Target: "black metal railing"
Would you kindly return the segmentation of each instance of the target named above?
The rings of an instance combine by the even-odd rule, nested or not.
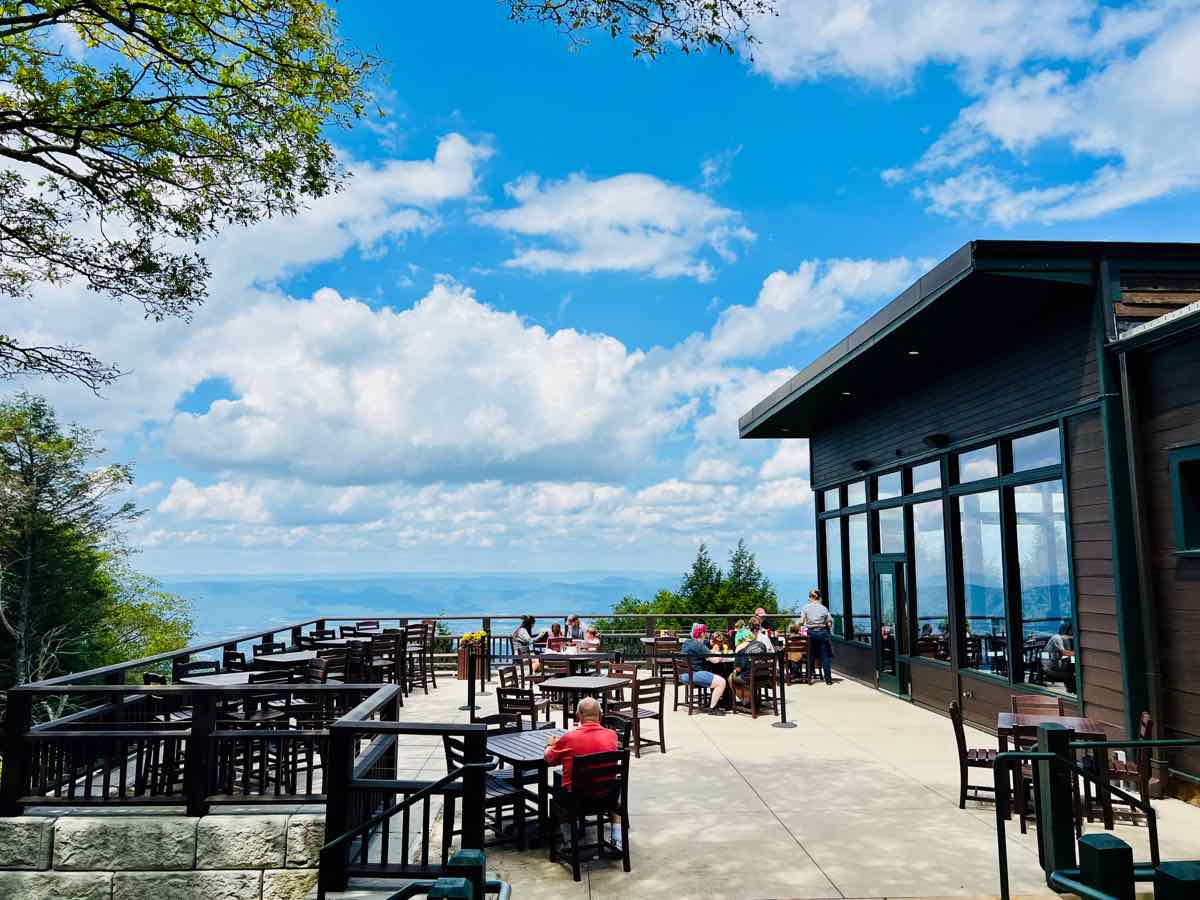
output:
[[[1039,860],[1046,875],[1047,886],[1059,891],[1069,891],[1091,900],[1119,900],[1132,894],[1132,885],[1126,885],[1118,894],[1102,885],[1089,883],[1077,864],[1075,843],[1076,831],[1075,795],[1077,779],[1081,779],[1095,788],[1098,797],[1103,795],[1106,806],[1114,797],[1144,816],[1147,825],[1150,861],[1133,863],[1132,876],[1133,881],[1152,881],[1161,862],[1156,813],[1148,797],[1134,795],[1114,785],[1102,772],[1102,768],[1090,768],[1077,762],[1074,753],[1094,751],[1107,754],[1109,750],[1200,746],[1200,739],[1176,739],[1113,741],[1074,741],[1074,732],[1055,724],[1046,724],[1038,728],[1038,749],[1006,751],[996,755],[994,772],[997,842],[1001,900],[1010,900],[1006,824],[1013,773],[1026,763],[1031,763],[1034,823],[1037,834]],[[1106,815],[1106,827],[1112,826]]]

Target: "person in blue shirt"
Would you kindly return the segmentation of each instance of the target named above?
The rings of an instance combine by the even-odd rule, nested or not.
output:
[[[708,688],[710,692],[710,704],[707,714],[720,716],[725,715],[725,710],[718,705],[726,686],[726,679],[710,670],[699,668],[709,661],[712,651],[704,639],[707,634],[707,626],[701,623],[693,625],[690,639],[684,642],[680,651],[692,660],[695,671],[681,676],[681,681]]]

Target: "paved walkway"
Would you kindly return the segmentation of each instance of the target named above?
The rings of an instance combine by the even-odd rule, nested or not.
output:
[[[737,898],[839,898],[978,897],[998,894],[994,808],[978,802],[958,810],[957,758],[949,719],[846,680],[834,684],[789,689],[789,711],[800,725],[793,729],[772,728],[773,718],[687,716],[683,710],[668,717],[666,755],[652,752],[633,762],[631,796],[631,874],[622,872],[619,861],[593,861],[576,884],[565,866],[548,863],[545,851],[488,850],[489,869],[513,885],[515,900],[542,898]],[[1200,809],[1175,801],[1157,802],[1163,858],[1200,858]],[[1036,860],[1036,835],[1020,836],[1014,819],[1009,828],[1010,877],[1014,895],[1050,897]],[[462,720],[463,684],[448,679],[429,697],[417,696],[406,708],[409,716],[445,721]],[[435,777],[445,771],[440,747],[428,743],[405,752],[409,776]],[[1118,825],[1118,833],[1133,843],[1136,858],[1147,858],[1145,829]],[[992,736],[968,730],[970,746],[996,746]],[[359,888],[345,898],[383,898],[389,894]],[[479,698],[484,712],[494,711],[494,696]]]

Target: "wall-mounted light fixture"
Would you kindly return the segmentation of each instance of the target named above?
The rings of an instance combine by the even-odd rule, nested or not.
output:
[[[861,472],[867,471],[873,467],[871,461],[866,459],[853,460],[852,465],[855,470]]]
[[[949,436],[943,433],[934,433],[924,436],[923,441],[927,446],[937,449],[946,446],[950,441]]]

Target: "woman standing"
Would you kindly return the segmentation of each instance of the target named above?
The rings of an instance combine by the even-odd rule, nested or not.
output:
[[[832,685],[831,665],[832,653],[832,616],[828,609],[821,601],[821,595],[818,589],[813,589],[810,593],[808,602],[800,613],[800,625],[806,629],[809,641],[810,655],[814,671],[819,661],[824,684]]]

